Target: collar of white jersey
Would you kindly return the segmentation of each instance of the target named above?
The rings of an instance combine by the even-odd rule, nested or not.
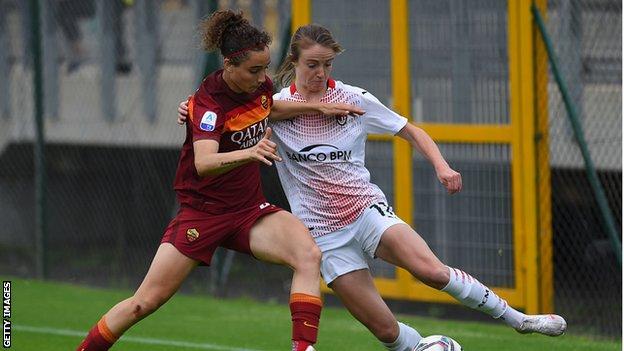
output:
[[[327,82],[328,89],[335,89],[336,85],[336,81],[330,78],[329,78]],[[297,92],[297,89],[295,83],[293,82],[290,86],[290,94],[293,95]]]

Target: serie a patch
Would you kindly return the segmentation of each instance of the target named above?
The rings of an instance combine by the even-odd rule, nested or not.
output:
[[[206,131],[212,131],[214,130],[216,125],[217,117],[216,113],[212,111],[206,111],[203,115],[199,125],[200,129]]]

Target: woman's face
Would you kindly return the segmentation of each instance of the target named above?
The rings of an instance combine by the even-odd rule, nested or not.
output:
[[[267,70],[270,63],[270,55],[269,48],[265,47],[263,51],[258,51],[250,50],[248,58],[236,66],[232,64],[227,60],[225,62],[225,69],[228,74],[230,82],[236,86],[234,87],[229,87],[236,92],[253,93],[265,82]]]
[[[330,48],[325,47],[319,44],[314,45],[301,50],[299,58],[295,63],[296,84],[298,89],[301,89],[310,93],[317,93],[326,91],[326,85],[331,73],[333,63],[336,53]]]

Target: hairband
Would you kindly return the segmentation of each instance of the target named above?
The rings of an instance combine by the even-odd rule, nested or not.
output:
[[[262,44],[258,44],[256,45],[250,46],[236,51],[227,55],[225,55],[225,58],[231,59],[244,53],[247,51],[254,49],[265,49],[263,48],[267,45]]]

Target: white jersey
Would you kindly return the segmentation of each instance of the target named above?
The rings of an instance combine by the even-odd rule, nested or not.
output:
[[[321,101],[327,103],[348,103],[362,108],[365,112],[363,116],[332,117],[316,114],[302,115],[291,119],[271,122],[274,133],[274,140],[278,145],[278,152],[284,161],[276,163],[281,183],[291,207],[292,212],[309,228],[312,236],[316,238],[338,230],[355,221],[366,208],[377,202],[387,202],[385,196],[378,186],[370,182],[370,173],[365,167],[365,144],[368,134],[396,134],[406,125],[407,119],[397,114],[383,105],[370,93],[360,88],[348,85],[338,81],[329,80],[327,90]],[[297,92],[294,84],[274,95],[274,100],[283,100],[305,102],[303,96]]]

